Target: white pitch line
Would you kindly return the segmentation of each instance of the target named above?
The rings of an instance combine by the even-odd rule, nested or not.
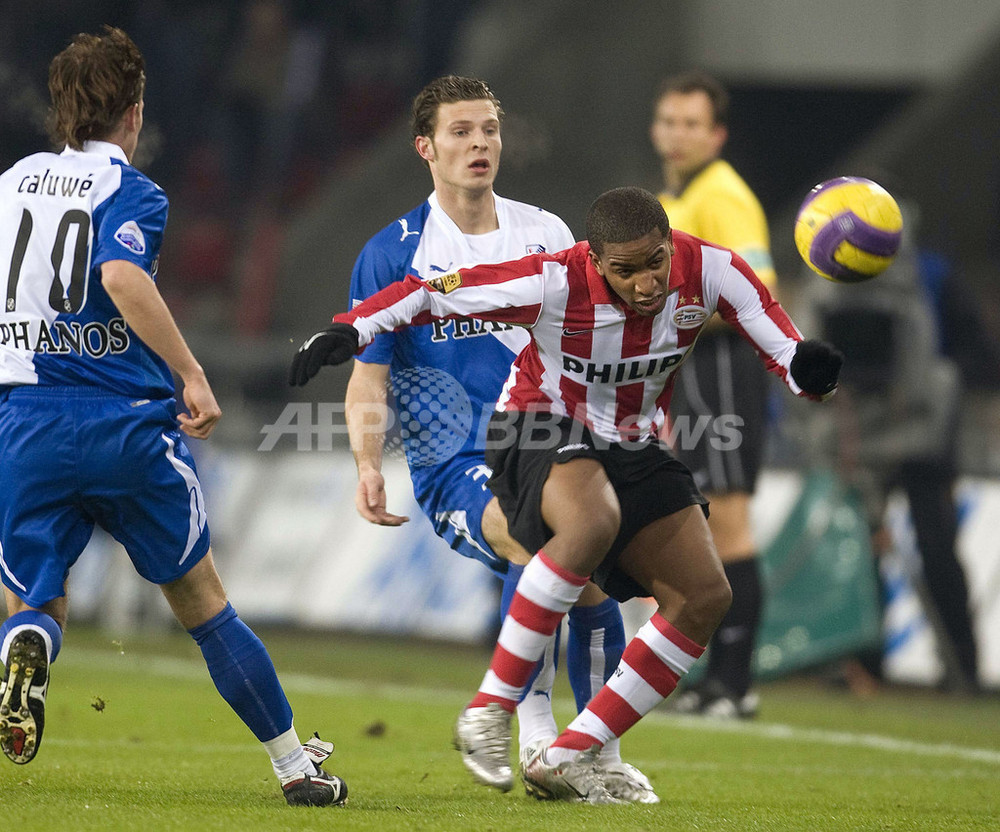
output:
[[[817,743],[833,746],[866,748],[892,753],[954,758],[970,762],[1000,765],[1000,751],[946,743],[926,743],[874,734],[804,728],[777,723],[715,720],[652,711],[644,719],[686,730],[750,734],[772,740]],[[341,680],[304,674],[284,672],[280,677],[285,691],[317,695],[351,695],[378,696],[397,701],[417,701],[433,704],[454,702],[458,708],[468,700],[470,692],[444,688],[430,688],[354,680]],[[60,666],[70,665],[91,669],[98,665],[106,667],[113,664],[117,670],[129,670],[148,675],[209,681],[207,670],[200,662],[168,657],[140,657],[127,654],[114,655],[102,650],[78,649],[61,657]],[[574,704],[567,698],[554,700],[554,705],[571,710]]]
[[[945,743],[925,743],[874,734],[804,728],[777,723],[724,721],[654,712],[644,718],[691,730],[703,731],[708,730],[729,733],[745,733],[774,740],[821,743],[834,746],[851,746],[868,748],[895,753],[931,756],[952,757],[968,761],[1000,765],[1000,751]]]

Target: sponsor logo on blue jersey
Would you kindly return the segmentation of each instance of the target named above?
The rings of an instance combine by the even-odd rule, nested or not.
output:
[[[115,233],[114,238],[122,245],[134,253],[140,255],[145,253],[146,249],[146,245],[144,236],[136,221],[129,220],[121,225]]]

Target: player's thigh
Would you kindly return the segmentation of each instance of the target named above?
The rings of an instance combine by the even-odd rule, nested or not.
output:
[[[500,507],[499,500],[493,496],[482,511],[481,527],[484,539],[496,554],[509,562],[520,565],[528,564],[531,554],[510,535],[507,519]]]
[[[181,578],[208,553],[210,538],[205,502],[195,462],[172,418],[172,402],[133,403],[120,398],[105,405],[80,427],[82,502],[90,514],[123,545],[139,574],[153,583],[164,584]]]
[[[607,553],[617,536],[621,521],[621,510],[616,493],[602,464],[595,458],[579,457],[551,466],[541,494],[541,513],[545,524],[570,547],[578,548],[580,559],[589,560],[597,556],[589,571],[593,569]]]
[[[64,585],[70,569],[84,549],[93,531],[93,519],[79,506],[74,463],[75,420],[73,412],[63,400],[30,389],[4,394],[0,407],[0,570],[5,588],[30,608],[41,609],[64,595]]]
[[[707,603],[728,606],[729,587],[701,506],[694,505],[653,521],[634,536],[619,557],[618,568],[652,593],[662,608],[680,607],[693,600],[703,599]]]
[[[208,621],[224,609],[227,603],[226,594],[221,580],[215,567],[211,549],[196,564],[181,577],[174,581],[161,585],[161,590],[179,623],[186,629],[190,630]]]

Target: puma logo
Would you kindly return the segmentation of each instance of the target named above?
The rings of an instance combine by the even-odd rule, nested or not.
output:
[[[405,241],[406,238],[411,235],[418,235],[421,233],[418,231],[410,231],[408,228],[408,221],[404,218],[398,220],[403,232],[400,238],[400,242]]]

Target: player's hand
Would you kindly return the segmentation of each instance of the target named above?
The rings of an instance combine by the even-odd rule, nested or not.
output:
[[[360,515],[373,524],[387,526],[399,526],[409,521],[409,517],[391,514],[386,511],[386,496],[384,479],[381,473],[373,470],[365,470],[359,474],[359,481],[355,497],[356,507]]]
[[[337,365],[345,362],[357,353],[360,336],[358,330],[346,323],[335,323],[326,329],[315,334],[305,341],[294,356],[289,375],[289,384],[293,386],[304,386],[324,365]]]
[[[790,373],[796,384],[807,394],[824,398],[828,397],[834,393],[837,387],[839,374],[844,358],[843,354],[829,343],[818,340],[805,340],[798,343],[795,354],[790,365]]]
[[[191,438],[206,439],[214,429],[222,414],[213,392],[205,376],[200,375],[184,379],[183,400],[190,413],[179,413],[177,417],[181,430]]]

